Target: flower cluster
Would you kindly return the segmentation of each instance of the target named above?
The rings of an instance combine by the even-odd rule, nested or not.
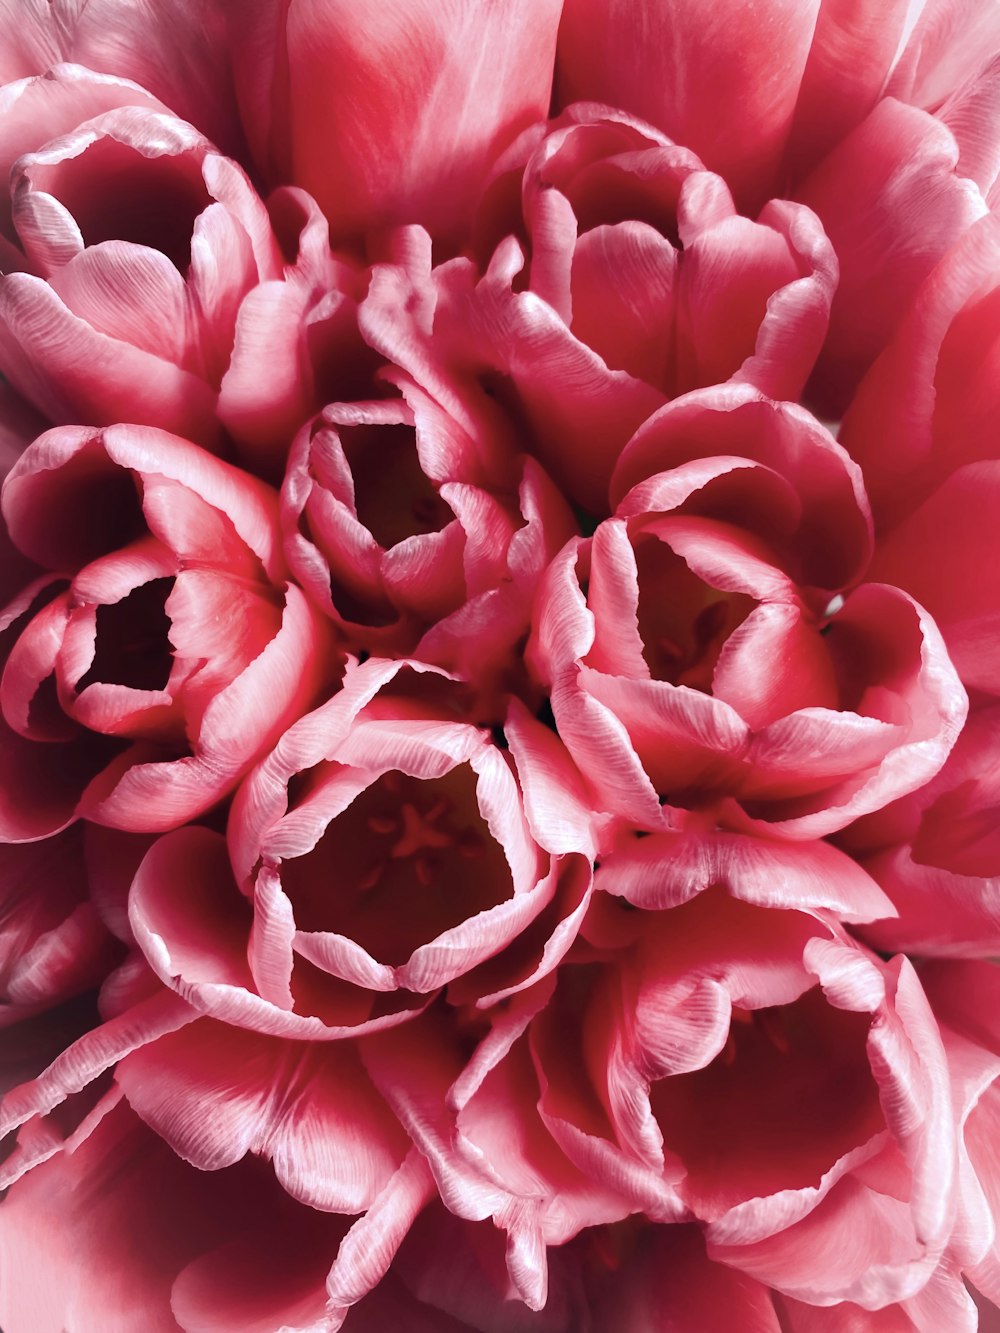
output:
[[[7,1333],[545,1333],[972,1333],[1000,1316],[1000,738],[1000,8],[961,0],[137,0],[0,0],[0,155],[11,185],[0,205],[0,891],[0,1188],[0,1323]]]

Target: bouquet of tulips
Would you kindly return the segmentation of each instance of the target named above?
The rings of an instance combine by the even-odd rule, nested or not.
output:
[[[996,0],[0,0],[0,457],[0,1187],[0,1328],[12,1333],[966,1333],[1000,1329],[1000,800],[1000,5]]]

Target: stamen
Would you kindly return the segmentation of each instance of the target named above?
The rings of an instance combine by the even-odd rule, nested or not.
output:
[[[444,830],[433,827],[432,822],[447,810],[448,803],[438,803],[424,816],[411,803],[406,802],[402,806],[403,833],[391,850],[391,856],[396,859],[404,858],[426,847],[440,848],[453,845],[455,836]]]

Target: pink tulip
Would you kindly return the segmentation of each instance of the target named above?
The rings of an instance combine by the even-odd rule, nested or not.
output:
[[[612,951],[607,959],[560,971],[560,989],[534,1022],[530,1039],[543,1092],[538,1111],[561,1148],[595,1180],[630,1188],[648,1216],[654,1182],[660,1182],[665,1217],[690,1215],[703,1225],[710,1258],[811,1306],[849,1301],[869,1311],[912,1298],[926,1284],[946,1253],[955,1208],[956,1146],[946,1062],[934,1020],[913,969],[903,959],[887,965],[854,944],[808,905],[811,887],[791,873],[780,888],[770,881],[771,902],[799,897],[800,908],[754,906],[713,889],[661,914],[622,913],[603,898],[584,931],[592,944]],[[745,878],[736,888],[742,897],[752,885]]]
[[[679,399],[639,431],[622,456],[613,486],[625,492],[616,512],[587,541],[573,540],[549,567],[541,585],[529,659],[550,690],[557,728],[593,791],[592,804],[648,831],[671,827],[674,818],[660,802],[793,839],[827,834],[927,781],[941,767],[965,718],[967,703],[932,620],[905,593],[881,584],[854,586],[869,551],[867,508],[853,464],[819,425],[799,410],[770,402],[749,391],[726,388]]]
[[[216,445],[215,397],[230,357],[239,303],[258,282],[281,276],[281,259],[265,208],[240,167],[214,150],[200,132],[171,115],[142,88],[74,66],[59,66],[47,76],[7,86],[2,92],[7,120],[0,148],[12,169],[6,245],[14,271],[0,279],[0,368],[49,420],[106,424],[127,420],[165,427]]]
[[[456,346],[516,420],[524,420],[537,453],[562,488],[592,513],[607,513],[607,484],[618,455],[637,426],[668,399],[702,386],[729,380],[750,383],[777,399],[798,396],[822,344],[837,274],[836,261],[815,215],[797,204],[769,202],[755,223],[738,215],[724,180],[705,170],[694,154],[633,117],[598,106],[578,104],[546,128],[526,135],[499,165],[479,218],[484,243],[524,230],[526,250],[511,237],[498,246],[486,274],[465,299],[442,300],[435,324]]]
[[[503,716],[503,691],[520,687],[523,675],[519,649],[529,625],[536,582],[542,570],[576,528],[568,507],[535,461],[501,452],[495,469],[482,456],[484,440],[490,440],[491,425],[453,415],[411,381],[401,379],[402,396],[330,406],[295,438],[281,494],[286,551],[294,576],[339,627],[353,650],[411,653],[474,680],[486,715]],[[396,478],[391,491],[383,485],[387,467]]]
[[[237,881],[252,904],[251,971],[260,1000],[246,1001],[246,1019],[268,1031],[316,1031],[319,1020],[298,1016],[297,992],[305,985],[329,1013],[372,1028],[400,1021],[445,985],[456,1002],[495,1000],[521,990],[552,970],[569,947],[590,896],[590,872],[583,837],[571,855],[523,808],[517,773],[538,761],[513,730],[511,760],[482,729],[461,720],[462,692],[439,673],[374,659],[348,671],[342,692],[291,728],[242,786],[232,808],[228,840]],[[145,910],[174,913],[162,891],[168,876],[148,867],[132,910],[150,944],[165,931],[145,917]],[[167,984],[179,967],[156,947],[150,958]],[[330,894],[331,875],[340,887]]]
[[[68,427],[44,434],[22,455],[4,484],[4,513],[15,543],[51,575],[8,610],[9,619],[23,618],[0,685],[5,720],[3,762],[10,770],[25,761],[31,784],[8,818],[4,836],[15,841],[52,833],[79,812],[118,828],[149,831],[173,827],[215,804],[309,703],[329,674],[324,628],[297,588],[283,583],[284,567],[278,539],[276,498],[269,488],[182,439],[144,427],[115,427],[102,431]],[[238,608],[238,633],[229,625],[234,606]]]
[[[725,178],[742,209],[750,212],[772,197],[799,199],[816,211],[836,250],[841,276],[831,315],[830,338],[811,387],[825,414],[841,415],[859,378],[885,345],[926,275],[954,242],[988,210],[1000,162],[997,108],[1000,91],[1000,22],[993,7],[954,0],[878,4],[827,0],[769,3],[765,13],[747,0],[714,3],[709,19],[697,0],[668,0],[651,10],[639,0],[566,0],[559,36],[555,99],[557,110],[586,97],[640,115]]]

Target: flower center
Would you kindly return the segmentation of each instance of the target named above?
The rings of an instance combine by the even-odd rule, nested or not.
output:
[[[292,901],[298,929],[309,931],[331,931],[354,940],[380,961],[396,966],[406,961],[419,946],[510,896],[513,887],[503,849],[494,841],[477,805],[474,774],[464,765],[441,778],[423,781],[394,771],[381,776],[333,821],[311,853],[282,863],[282,882]]]
[[[871,1016],[833,1009],[816,986],[790,1005],[747,1011],[734,1007],[729,1037],[720,1055],[704,1069],[658,1081],[652,1089],[652,1104],[667,1147],[679,1154],[688,1170],[687,1187],[693,1205],[706,1217],[751,1197],[812,1185],[845,1153],[865,1142],[884,1125],[865,1047]]]
[[[410,537],[440,531],[454,518],[452,512],[423,471],[417,451],[415,429],[408,425],[382,426],[339,427],[341,443],[352,472],[357,516],[382,548],[387,550]],[[392,476],[392,485],[385,484],[388,476]]]
[[[425,888],[431,885],[441,860],[437,854],[441,849],[454,848],[465,859],[474,859],[485,854],[481,835],[469,827],[457,832],[449,826],[453,812],[453,802],[443,795],[425,809],[410,801],[403,801],[398,812],[381,813],[369,816],[366,822],[369,830],[383,839],[394,835],[396,840],[389,849],[387,858],[375,865],[359,886],[362,890],[377,887],[390,861],[412,860],[413,872],[418,883]],[[384,781],[398,778],[399,774],[389,774]]]
[[[93,663],[75,685],[78,692],[95,683],[118,684],[141,690],[158,691],[165,689],[172,669],[173,655],[169,637],[171,623],[164,606],[175,582],[172,578],[165,577],[152,580],[134,589],[118,602],[98,606],[96,610],[97,630]]]
[[[657,538],[643,535],[635,543],[639,586],[638,621],[646,661],[654,678],[711,694],[714,669],[726,640],[753,608],[752,598],[739,594],[727,593],[711,587],[693,573],[684,560]]]

